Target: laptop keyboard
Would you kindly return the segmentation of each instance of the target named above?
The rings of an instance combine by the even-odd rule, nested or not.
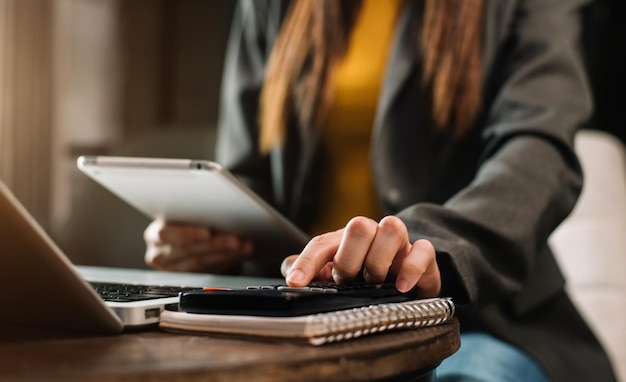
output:
[[[105,301],[120,302],[129,302],[164,298],[173,297],[177,297],[180,292],[196,289],[196,288],[172,286],[149,285],[118,283],[102,282],[90,282],[91,286]]]

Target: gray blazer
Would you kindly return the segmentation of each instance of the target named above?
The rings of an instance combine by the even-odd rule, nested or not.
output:
[[[572,146],[575,131],[588,121],[593,107],[579,49],[580,19],[585,0],[486,0],[483,52],[484,80],[483,108],[471,133],[460,140],[432,131],[427,114],[419,108],[419,63],[414,24],[420,1],[408,1],[399,17],[373,130],[371,163],[380,202],[387,213],[397,215],[406,223],[412,240],[427,238],[434,244],[442,274],[443,295],[452,296],[458,306],[462,331],[485,330],[527,351],[543,366],[553,381],[615,381],[606,355],[564,291],[564,279],[546,242],[550,234],[571,211],[582,187],[582,172]],[[287,5],[285,1],[243,0],[236,11],[226,59],[216,159],[236,173],[293,220],[305,227],[316,209],[316,177],[317,132],[310,126],[299,126],[294,120],[289,124],[286,146],[266,157],[257,150],[257,103],[266,61]],[[271,259],[273,269],[278,270],[279,259]]]

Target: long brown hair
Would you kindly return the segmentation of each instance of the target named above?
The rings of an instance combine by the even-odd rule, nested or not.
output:
[[[346,51],[351,29],[361,6],[361,0],[297,0],[292,3],[275,43],[267,66],[266,77],[260,100],[260,149],[265,152],[283,143],[288,115],[292,112],[301,123],[308,126],[318,124],[324,116],[331,98],[332,68]],[[481,42],[483,0],[424,0],[423,21],[419,46],[423,56],[422,89],[430,102],[432,118],[436,128],[461,136],[469,129],[477,113],[480,104],[481,84]]]

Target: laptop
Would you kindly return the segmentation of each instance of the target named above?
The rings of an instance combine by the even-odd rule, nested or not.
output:
[[[1,180],[0,183],[0,287],[3,292],[0,296],[0,305],[3,313],[0,317],[0,324],[10,326],[47,328],[75,332],[106,334],[115,334],[131,329],[157,327],[161,310],[178,304],[178,291],[206,287],[244,288],[250,285],[267,285],[281,283],[280,279],[237,277],[138,270],[76,266],[69,260]],[[146,298],[119,298],[114,301],[105,301],[104,296],[95,290],[94,285],[117,283],[119,289],[128,288],[147,287],[148,291]]]

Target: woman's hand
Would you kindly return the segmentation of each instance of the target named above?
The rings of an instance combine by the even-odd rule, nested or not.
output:
[[[405,292],[417,286],[420,297],[437,297],[441,290],[441,280],[433,246],[428,240],[420,240],[410,244],[406,225],[396,216],[387,216],[379,222],[363,217],[355,217],[342,229],[316,236],[309,242],[300,255],[295,255],[285,258],[280,270],[290,286],[304,286],[315,280],[334,281],[338,283],[347,283],[354,279],[362,270],[365,280],[370,283],[383,283],[388,275],[395,276],[395,283],[398,290]]]
[[[230,234],[217,233],[208,228],[198,226],[167,223],[161,220],[155,220],[145,229],[144,238],[147,247],[145,257],[146,263],[153,268],[171,271],[178,271],[223,273],[233,269],[246,257],[252,254],[253,250],[252,243]]]

